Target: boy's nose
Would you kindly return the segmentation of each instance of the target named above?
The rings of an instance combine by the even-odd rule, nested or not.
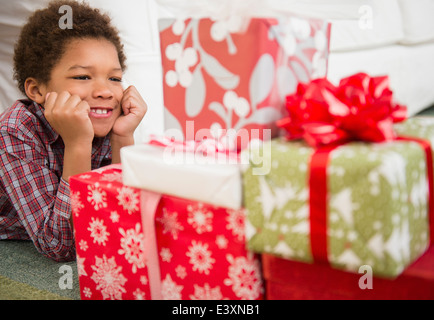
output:
[[[93,89],[93,94],[94,98],[100,98],[109,99],[113,97],[113,93],[107,85],[101,81],[99,81],[95,83]]]

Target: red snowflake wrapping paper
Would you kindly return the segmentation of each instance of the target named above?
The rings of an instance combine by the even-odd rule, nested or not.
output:
[[[326,76],[330,34],[330,24],[323,20],[303,18],[292,15],[276,18],[245,18],[235,15],[230,15],[217,19],[204,18],[180,19],[159,19],[160,39],[163,73],[163,88],[165,111],[165,129],[181,140],[200,140],[206,137],[218,138],[228,145],[228,149],[243,149],[250,139],[269,139],[278,133],[274,122],[281,118],[285,97],[294,92],[299,82],[307,82],[311,79]]]
[[[125,186],[122,182],[121,169],[120,165],[112,165],[94,171],[71,177],[70,181],[72,205],[81,298],[85,300],[118,299],[166,299],[185,300],[206,299],[210,300],[229,299],[247,299],[251,300],[263,298],[263,286],[259,260],[255,255],[245,250],[244,222],[245,216],[243,210],[234,210],[165,195],[157,200],[158,205],[153,216],[143,212],[144,203],[150,193],[140,189]],[[148,230],[154,228],[156,240],[155,247],[155,257],[152,257],[152,238]],[[151,217],[156,225],[143,225],[142,221],[146,221]],[[156,279],[154,275],[160,273],[160,278]]]

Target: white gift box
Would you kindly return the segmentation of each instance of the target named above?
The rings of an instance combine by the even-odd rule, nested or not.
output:
[[[199,201],[227,208],[238,209],[242,207],[242,189],[241,170],[238,161],[232,157],[228,157],[225,153],[216,153],[208,156],[198,151],[186,151],[178,146],[163,146],[147,144],[141,144],[121,148],[121,156],[123,183],[128,186],[139,188],[191,200]]]

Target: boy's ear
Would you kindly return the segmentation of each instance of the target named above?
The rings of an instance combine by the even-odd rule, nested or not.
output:
[[[39,81],[34,78],[30,78],[32,77],[26,79],[24,86],[27,97],[39,104],[43,104],[45,102],[46,90],[45,85],[41,84]]]

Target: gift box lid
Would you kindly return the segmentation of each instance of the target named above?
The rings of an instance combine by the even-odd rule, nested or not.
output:
[[[206,156],[198,152],[183,151],[175,148],[143,144],[121,148],[121,155],[123,184],[156,192],[234,209],[241,209],[242,197],[242,183],[239,163],[223,154],[216,156]]]

